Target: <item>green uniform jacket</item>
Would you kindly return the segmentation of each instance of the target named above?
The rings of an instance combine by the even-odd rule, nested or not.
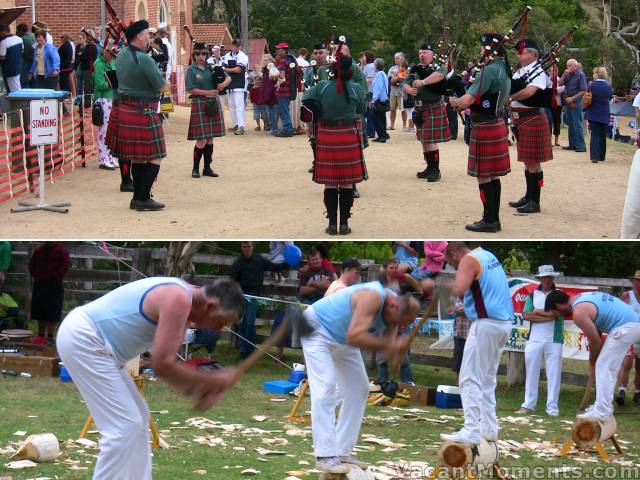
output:
[[[347,103],[344,92],[338,94],[335,80],[324,80],[307,91],[303,97],[303,101],[309,99],[314,99],[322,105],[322,109],[321,120],[338,121],[338,120],[347,121],[355,120],[361,116],[366,111],[364,92],[361,86],[353,81],[349,81],[346,85],[349,90],[349,103]]]
[[[108,71],[116,69],[116,61],[112,59],[111,61],[107,62],[102,55],[95,60],[94,65],[93,79],[94,81],[94,97],[97,98],[113,99],[113,90],[106,78],[105,73]]]
[[[364,92],[368,92],[368,87],[363,73],[357,64],[352,64],[351,68],[352,72],[352,77],[351,81],[358,83],[362,87]],[[329,79],[330,66],[325,69],[320,69],[318,73],[319,79],[321,81]]]
[[[466,93],[470,94],[474,96],[476,95],[481,86],[481,96],[494,94],[498,94],[497,109],[502,109],[509,97],[511,85],[511,81],[507,72],[505,63],[503,58],[498,58],[485,66],[483,70],[479,73],[474,82],[467,87]]]
[[[189,92],[194,89],[208,90],[212,90],[214,89],[212,72],[205,68],[201,68],[194,63],[188,67],[185,77],[185,88],[187,92]]]
[[[420,87],[417,92],[416,99],[421,101],[425,103],[432,104],[438,102],[442,96],[442,95],[434,92],[427,87]],[[408,74],[405,80],[405,84],[412,87],[414,80],[420,80],[419,75],[415,72]],[[447,71],[446,64],[436,71],[446,76],[448,72]]]
[[[153,59],[143,51],[132,46],[127,46],[118,54],[116,62],[116,69],[118,81],[118,91],[119,95],[126,95],[132,97],[139,97],[153,99],[158,97],[160,91],[165,83],[165,79]]]
[[[310,88],[314,86],[318,83],[323,80],[327,80],[330,67],[326,65],[323,65],[318,67],[309,67],[305,70],[304,78],[304,82],[306,87]],[[318,81],[314,80],[314,68],[316,69],[317,73]]]

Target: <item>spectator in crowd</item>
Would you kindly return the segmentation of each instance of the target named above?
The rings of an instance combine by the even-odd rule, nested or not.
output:
[[[264,281],[264,271],[281,271],[287,269],[288,265],[285,263],[276,264],[259,255],[254,255],[254,247],[253,242],[241,242],[241,254],[234,262],[231,267],[230,277],[236,281],[241,287],[245,295],[260,296]],[[257,305],[246,300],[243,319],[238,326],[238,332],[241,336],[239,348],[241,357],[245,358],[252,353],[255,348],[256,336],[255,320],[257,315]]]
[[[460,297],[455,297],[454,310],[455,314],[453,339],[454,339],[453,365],[452,369],[456,372],[456,384],[459,385],[459,377],[466,340],[469,332],[470,322],[464,311],[464,305]]]
[[[11,243],[8,241],[0,241],[0,282],[4,281],[6,275],[9,270],[11,266]]]
[[[392,244],[392,250],[396,259],[399,261],[399,270],[404,273],[410,273],[418,266],[418,250],[420,247],[419,242],[405,241],[394,241]]]
[[[584,139],[583,112],[583,97],[587,90],[587,82],[586,77],[579,63],[574,59],[569,59],[566,64],[567,68],[558,82],[560,85],[565,87],[564,98],[567,105],[567,119],[569,130],[569,145],[562,148],[566,150],[572,150],[578,152],[586,152],[586,145]]]
[[[38,30],[35,35],[37,43],[34,53],[34,57],[30,72],[30,78],[35,79],[37,88],[45,88],[57,90],[60,70],[60,58],[57,49],[50,43],[46,43],[46,33],[42,30]]]
[[[562,104],[562,98],[564,91],[564,86],[557,86],[555,98],[552,102],[552,106],[546,109],[550,130],[554,137],[554,146],[560,146],[559,139],[561,129],[563,105]]]
[[[253,118],[256,123],[255,131],[263,131],[261,130],[269,131],[268,114],[266,106],[261,103],[260,93],[262,82],[262,66],[261,63],[255,66],[255,70],[250,73],[250,86],[249,97],[253,105]],[[260,122],[262,119],[262,126]]]
[[[91,96],[94,92],[93,75],[95,61],[99,55],[99,51],[97,46],[89,36],[86,41],[82,49],[80,60],[80,67],[82,74],[82,91],[77,92],[84,94],[84,105],[91,105]],[[96,36],[95,32],[88,28],[87,31],[94,39]]]
[[[373,110],[372,115],[373,122],[377,137],[373,142],[384,143],[390,138],[386,130],[386,114],[389,104],[389,80],[384,71],[385,64],[383,58],[378,58],[374,60],[375,74],[372,89],[372,97],[370,106]]]
[[[46,23],[41,21],[37,21],[32,25],[31,29],[34,36],[37,30],[41,30],[45,32],[46,39],[46,43],[48,43],[52,45],[54,44],[53,38],[49,31],[48,27]]]
[[[443,269],[445,261],[445,253],[448,242],[444,241],[423,241],[423,249],[425,256],[424,262],[416,269],[412,272],[412,276],[417,279],[428,278],[435,278]]]
[[[211,56],[207,60],[207,64],[214,66],[223,66],[223,60],[221,56],[221,47],[218,45],[214,45],[211,50]],[[228,105],[228,99],[227,88],[219,92],[218,99],[220,103],[223,113],[225,105]]]
[[[267,259],[273,263],[281,263],[285,262],[284,254],[287,247],[296,245],[293,241],[269,241],[269,252],[266,256]],[[280,283],[285,279],[280,272],[272,272],[272,276],[275,281]]]
[[[589,127],[591,132],[590,147],[590,158],[592,163],[596,163],[605,160],[607,135],[610,117],[610,102],[613,91],[608,79],[608,75],[607,70],[603,67],[598,67],[593,69],[593,81],[589,84],[589,89],[592,95],[592,101],[590,106],[586,110],[586,118],[589,123]]]
[[[405,54],[401,52],[397,52],[394,56],[394,60],[395,64],[389,69],[388,74],[390,85],[390,123],[389,130],[394,130],[397,111],[399,110],[401,114],[403,131],[407,130],[406,121],[407,123],[407,112],[403,107],[402,103],[404,95],[403,89],[404,83],[407,73],[407,66]]]
[[[290,107],[291,111],[292,125],[295,134],[297,135],[304,134],[304,124],[300,119],[300,114],[303,90],[304,90],[302,81],[304,77],[306,68],[307,68],[311,65],[306,59],[308,52],[306,48],[302,48],[298,50],[298,55],[296,59],[297,66],[296,85],[297,94],[295,99],[291,103]]]
[[[113,157],[109,149],[105,143],[107,129],[113,105],[113,90],[108,80],[106,75],[108,71],[115,72],[116,68],[116,62],[109,48],[105,48],[94,63],[93,81],[94,87],[94,101],[100,105],[103,113],[103,123],[98,132],[98,164],[99,168],[109,170],[115,170],[117,163],[117,158]]]
[[[530,328],[525,351],[526,380],[524,401],[518,413],[523,414],[534,413],[537,404],[540,374],[544,359],[547,382],[547,392],[546,415],[551,416],[559,416],[559,406],[558,402],[560,391],[562,367],[562,347],[564,340],[564,317],[551,312],[545,312],[544,307],[548,294],[556,289],[554,279],[561,274],[555,271],[553,265],[541,265],[536,276],[540,281],[540,286],[527,297],[523,311],[523,319],[530,322]]]
[[[278,62],[277,67],[280,72],[279,81],[279,85],[277,90],[278,104],[278,114],[279,118],[282,123],[282,130],[276,133],[276,137],[289,137],[293,136],[293,126],[291,116],[290,102],[297,96],[297,70],[297,65],[292,68],[291,64],[296,62],[294,57],[289,54],[289,46],[287,42],[282,42],[276,45]]]
[[[369,138],[375,138],[375,128],[373,118],[373,109],[371,105],[373,94],[373,82],[376,72],[374,62],[374,56],[372,52],[367,51],[360,54],[360,65],[367,85],[368,91],[367,95],[365,99],[366,100],[367,110],[365,114],[366,122],[366,133]]]
[[[231,76],[231,83],[227,89],[229,106],[233,127],[228,129],[236,135],[244,135],[245,99],[245,89],[246,85],[245,74],[248,63],[248,56],[242,51],[242,47],[240,39],[234,39],[232,43],[231,51],[225,55],[224,60],[225,72]]]
[[[34,34],[29,31],[29,27],[25,23],[21,23],[16,27],[17,34],[22,40],[23,44],[22,57],[22,66],[20,80],[22,88],[33,88],[33,82],[28,78],[33,61],[36,41]]]
[[[360,273],[362,266],[356,258],[352,257],[344,261],[343,262],[341,268],[341,275],[337,280],[333,281],[325,292],[324,297],[328,296],[342,289],[360,282],[361,278]]]
[[[60,58],[60,89],[66,91],[71,92],[72,98],[74,98],[76,93],[73,71],[75,48],[70,35],[71,34],[65,33],[61,35],[61,44],[58,50]]]
[[[322,298],[332,282],[336,279],[336,274],[322,264],[322,255],[314,246],[308,256],[308,262],[306,268],[301,273],[299,284],[299,296],[300,302],[307,304],[311,304]]]
[[[84,33],[80,33],[76,38],[73,69],[75,73],[76,97],[75,101],[79,104],[80,100],[79,94],[84,90],[83,72],[81,66],[82,57],[85,45],[86,45],[86,38]]]
[[[8,92],[20,91],[21,87],[20,77],[21,77],[23,58],[22,60],[23,42],[21,38],[12,34],[7,24],[0,24],[0,60],[2,67],[2,71],[4,82]]]
[[[335,275],[337,275],[337,271],[335,267],[329,258],[329,252],[325,243],[318,243],[313,246],[320,253],[322,260],[322,266],[330,270]]]
[[[150,53],[152,58],[157,65],[161,73],[166,77],[166,73],[168,66],[169,60],[168,51],[168,47],[163,43],[162,39],[157,37],[150,41],[151,48]]]
[[[635,359],[635,366],[634,389],[633,402],[640,407],[640,344],[636,344],[630,347],[623,361],[618,374],[617,383],[618,390],[615,399],[616,403],[620,406],[624,406],[626,398],[626,389],[629,382],[630,372],[634,365]],[[620,298],[631,307],[638,316],[640,316],[640,270],[637,270],[631,279],[632,289],[624,292]]]
[[[166,49],[167,61],[166,70],[165,68],[164,74],[167,81],[170,81],[170,77],[171,75],[174,62],[174,55],[173,48],[169,39],[169,34],[165,28],[158,28],[156,32],[156,38],[159,38]]]
[[[276,81],[270,77],[267,65],[274,62],[273,57],[269,54],[263,54],[259,69],[259,74],[261,75],[261,79],[259,97],[259,104],[262,105],[267,115],[268,120],[265,124],[264,130],[274,132],[277,130],[277,121],[278,117],[277,108],[277,101],[278,103]]]
[[[28,266],[30,274],[33,279],[33,286],[31,304],[31,318],[37,320],[39,337],[45,338],[49,343],[53,343],[56,327],[60,323],[64,296],[63,280],[70,266],[70,259],[68,249],[59,242],[48,241],[36,248],[31,257]],[[47,44],[55,51],[58,52],[52,44]],[[37,33],[35,38],[46,39],[44,35],[39,38]]]

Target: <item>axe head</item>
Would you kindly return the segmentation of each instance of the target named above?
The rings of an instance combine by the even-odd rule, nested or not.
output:
[[[292,330],[294,330],[298,332],[299,337],[303,337],[313,333],[315,329],[308,321],[304,316],[303,311],[299,307],[295,306],[294,307],[290,307],[285,311],[284,322],[286,322]]]

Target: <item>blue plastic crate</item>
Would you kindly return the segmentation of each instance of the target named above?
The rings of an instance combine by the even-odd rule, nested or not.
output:
[[[441,385],[437,387],[436,396],[436,407],[446,409],[457,409],[462,407],[461,397],[459,393],[459,388],[445,385]]]
[[[282,395],[287,395],[297,387],[297,383],[293,383],[285,380],[274,380],[270,381],[267,381],[263,383],[264,392],[269,393],[281,394]]]
[[[298,384],[303,380],[307,378],[307,376],[306,372],[298,371],[292,371],[289,377],[288,381],[292,383]]]

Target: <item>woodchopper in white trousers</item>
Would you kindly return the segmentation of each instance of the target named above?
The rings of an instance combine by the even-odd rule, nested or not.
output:
[[[592,418],[605,419],[612,415],[614,411],[613,403],[614,393],[618,372],[630,345],[640,342],[640,323],[627,323],[616,328],[608,334],[597,359],[595,369],[596,391],[596,402],[588,408],[585,413],[578,416],[580,418]]]
[[[60,357],[81,394],[101,435],[99,446],[100,450],[93,476],[93,480],[148,480],[152,478],[151,454],[148,419],[149,411],[126,367],[119,365],[113,356],[110,348],[96,332],[95,328],[86,315],[78,310],[74,310],[65,319],[61,325],[57,336],[57,347]]]
[[[495,391],[497,383],[497,374],[501,355],[506,341],[512,330],[512,322],[487,319],[479,319],[472,322],[469,331],[464,350],[460,373],[460,387],[464,416],[464,427],[458,432],[451,434],[441,434],[442,438],[447,441],[479,444],[482,438],[494,442],[498,436],[498,427],[496,415],[496,406]]]
[[[350,456],[358,438],[369,389],[368,379],[361,353],[359,348],[335,342],[323,328],[318,328],[313,334],[301,338],[302,345],[308,374],[312,409],[312,421],[313,441],[316,457],[345,457]],[[342,403],[337,421],[335,411],[340,399]],[[341,394],[338,399],[338,389]]]
[[[234,127],[244,128],[245,112],[245,94],[244,90],[240,89],[228,90],[228,103],[231,117],[232,121]]]
[[[559,407],[558,402],[560,390],[562,367],[562,344],[553,342],[544,342],[528,341],[526,345],[525,352],[526,379],[525,386],[525,398],[522,408],[533,411],[536,407],[538,396],[540,374],[544,358],[547,381],[547,393],[546,414],[554,416],[559,415]]]

